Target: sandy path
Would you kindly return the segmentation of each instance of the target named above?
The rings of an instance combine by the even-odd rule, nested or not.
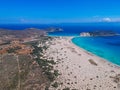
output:
[[[19,62],[18,55],[16,55],[16,58],[18,70],[18,85],[17,90],[20,90],[21,83],[20,76],[20,66]]]

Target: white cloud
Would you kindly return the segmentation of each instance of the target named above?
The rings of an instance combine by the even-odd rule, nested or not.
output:
[[[112,21],[111,18],[110,18],[106,17],[108,18],[103,18],[102,21],[105,22],[111,22]]]

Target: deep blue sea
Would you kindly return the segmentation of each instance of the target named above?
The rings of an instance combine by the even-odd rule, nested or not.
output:
[[[120,36],[116,36],[102,37],[77,37],[82,32],[88,31],[105,30],[111,30],[120,34],[120,23],[99,23],[101,24],[95,23],[91,24],[60,24],[44,25],[34,24],[18,25],[20,24],[14,25],[0,25],[0,28],[3,28],[15,30],[22,30],[28,28],[45,28],[54,27],[58,27],[63,29],[63,31],[59,32],[49,33],[49,35],[56,36],[75,36],[75,38],[72,39],[72,42],[78,46],[90,52],[107,60],[115,64],[120,65]]]

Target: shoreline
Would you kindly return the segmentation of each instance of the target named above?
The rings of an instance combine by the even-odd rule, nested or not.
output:
[[[59,37],[54,37],[51,46],[50,44],[50,48],[46,51],[46,56],[49,58],[53,58],[54,61],[58,63],[53,67],[56,69],[60,72],[60,74],[56,80],[53,82],[58,82],[59,84],[60,85],[56,88],[50,87],[50,90],[61,90],[65,88],[69,88],[71,90],[73,89],[78,90],[115,90],[119,90],[118,83],[115,83],[113,78],[110,77],[114,77],[119,74],[120,74],[120,67],[118,67],[115,65],[111,63],[106,60],[105,60],[100,57],[90,53],[90,52],[84,50],[84,49],[77,46],[73,43],[72,43],[71,39],[75,37],[61,37],[57,36]],[[97,64],[93,64],[94,61]],[[91,62],[92,59],[92,64]]]
[[[72,39],[75,38],[77,37],[73,37],[73,38],[72,37],[70,41],[71,43],[72,44],[76,46],[76,47],[83,50],[83,51],[88,53],[101,59],[105,61],[110,63],[111,64],[115,65],[115,66],[120,68],[120,65],[116,65],[118,64],[113,63],[106,59],[95,54],[93,54],[93,53],[86,50],[85,49],[78,46],[72,42]]]
[[[72,40],[73,38],[76,38],[76,37],[81,37],[81,36],[50,36],[50,37],[53,37],[54,38],[54,37],[66,38],[67,37],[67,38],[70,38],[70,40],[69,40],[71,44],[77,47],[78,49],[82,49],[84,52],[87,52],[89,54],[93,55],[93,56],[97,57],[107,62],[109,62],[111,64],[117,67],[119,67],[120,68],[120,65],[117,65],[117,64],[113,63],[108,60],[102,57],[99,56],[97,55],[92,53],[92,52],[90,52],[81,47],[80,47],[73,43]],[[48,35],[49,36],[49,35]]]

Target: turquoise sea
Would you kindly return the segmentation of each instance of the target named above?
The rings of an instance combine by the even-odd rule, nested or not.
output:
[[[111,30],[115,32],[120,34],[120,23],[95,23],[89,24],[91,23],[85,24],[87,23],[83,24],[56,24],[48,25],[32,24],[28,25],[30,24],[23,25],[25,24],[20,25],[16,24],[18,25],[0,25],[0,28],[3,28],[15,30],[22,30],[28,28],[40,28],[41,30],[41,28],[45,29],[43,28],[56,27],[61,28],[64,30],[60,32],[57,32],[49,33],[50,36],[72,36],[76,37],[72,39],[72,42],[76,45],[90,52],[107,60],[115,64],[120,65],[120,36],[116,36],[102,37],[77,37],[79,36],[81,32],[85,32],[99,30],[99,31],[102,30]]]
[[[115,64],[120,65],[120,36],[113,36],[109,37],[77,37],[72,39],[72,42],[78,46],[92,53],[105,59]]]

